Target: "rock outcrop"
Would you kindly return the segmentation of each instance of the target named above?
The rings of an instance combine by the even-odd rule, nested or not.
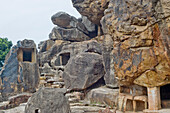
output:
[[[161,105],[160,101],[164,103],[160,98],[160,94],[165,96],[168,92],[166,88],[169,87],[170,81],[170,44],[169,36],[170,34],[169,30],[170,22],[170,11],[168,7],[170,4],[170,0],[153,0],[151,1],[143,0],[93,0],[95,1],[88,0],[72,0],[74,7],[83,15],[87,16],[89,20],[98,25],[102,24],[101,25],[103,34],[98,32],[99,35],[104,35],[99,38],[103,37],[101,41],[103,44],[103,57],[105,69],[106,70],[105,79],[106,84],[113,86],[116,81],[115,76],[118,80],[120,85],[120,89],[119,102],[121,104],[120,109],[124,108],[124,112],[128,108],[132,107],[135,111],[139,108],[135,108],[135,102],[133,106],[129,106],[129,103],[127,102],[127,98],[133,101],[136,101],[137,105],[139,100],[145,103],[145,106],[141,106],[140,110],[147,108],[146,104],[148,100],[149,106],[149,110],[159,110]],[[155,95],[150,92],[157,92]],[[142,88],[144,90],[139,94]],[[99,17],[98,12],[101,12]],[[159,90],[160,86],[163,89]],[[96,14],[97,16],[93,16]]]
[[[51,17],[52,22],[56,25],[58,26],[56,28],[55,26],[49,36],[51,40],[61,40],[75,42],[79,42],[87,40],[89,40],[94,37],[95,37],[97,33],[96,34],[96,29],[95,25],[90,22],[87,18],[82,18],[82,21],[79,20],[72,16],[71,16],[68,14],[64,12],[59,12],[57,13]],[[88,23],[88,25],[84,25],[87,23]]]
[[[27,104],[25,108],[25,113],[70,113],[70,108],[68,100],[64,95],[64,93],[67,91],[63,89],[53,89],[47,88],[43,88],[41,89],[37,92],[29,99]]]
[[[114,49],[113,50],[113,57],[115,72],[119,79],[121,83],[127,85],[135,83],[139,85],[148,87],[161,86],[170,83],[169,79],[168,81],[170,67],[169,66],[169,38],[168,33],[169,35],[169,9],[167,9],[169,2],[164,0],[165,1],[146,1],[136,0],[130,1],[110,0],[108,8],[105,12],[105,16],[103,17],[102,21],[106,26],[103,27],[103,31],[105,31],[112,36],[114,41],[113,45]]]
[[[77,55],[82,53],[86,53],[91,52],[89,53],[94,53],[98,54],[98,56],[102,57],[102,45],[96,41],[94,40],[79,42],[71,42],[59,40],[56,40],[54,44],[48,51],[42,52],[39,53],[40,71],[41,74],[49,74],[54,76],[55,77],[55,81],[60,81],[58,80],[64,76],[62,74],[65,70],[65,66],[67,65],[71,58],[75,57]],[[85,62],[89,62],[88,59],[86,59],[87,61]],[[103,70],[104,72],[104,69]]]
[[[35,92],[36,88],[38,87],[39,81],[39,68],[36,58],[37,60],[37,56],[36,54],[37,52],[35,43],[31,40],[26,40],[26,39],[22,41],[18,41],[17,45],[13,46],[11,50],[8,54],[6,58],[4,66],[1,72],[0,71],[0,76],[2,81],[1,88],[1,93],[4,99],[7,96],[13,95],[22,92]]]
[[[100,25],[100,21],[104,14],[104,10],[107,8],[108,4],[108,1],[110,0],[72,0],[73,4],[73,5],[78,11],[81,15],[86,16],[87,16],[90,21],[98,25]]]

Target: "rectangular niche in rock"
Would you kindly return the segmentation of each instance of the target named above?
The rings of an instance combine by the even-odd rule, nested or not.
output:
[[[69,59],[70,59],[70,53],[64,53],[60,55],[60,64],[65,65],[67,64]]]
[[[161,102],[162,108],[170,108],[170,84],[165,85],[160,87],[160,92]]]
[[[23,62],[32,62],[32,51],[30,50],[23,50]]]
[[[18,58],[19,62],[23,62],[34,63],[36,62],[36,54],[33,48],[20,48],[18,52]]]

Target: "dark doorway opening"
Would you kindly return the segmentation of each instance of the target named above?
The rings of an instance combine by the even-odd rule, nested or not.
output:
[[[170,84],[160,87],[161,99],[162,100],[170,100]]]
[[[23,50],[23,61],[26,62],[32,62],[32,51],[28,50]]]
[[[67,64],[69,59],[70,59],[70,53],[65,53],[60,55],[61,60],[61,64],[64,65],[66,65]]]
[[[165,85],[161,87],[160,86],[160,90],[161,102],[162,108],[170,108],[170,84],[166,85]]]
[[[36,113],[40,113],[40,109],[36,109],[35,112]]]

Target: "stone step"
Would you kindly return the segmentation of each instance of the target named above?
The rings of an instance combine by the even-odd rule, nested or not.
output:
[[[10,101],[5,101],[0,103],[0,108],[1,110],[6,109],[7,106],[9,105]]]
[[[98,113],[100,109],[101,110],[105,110],[106,108],[94,106],[70,106],[71,109],[71,113],[73,112],[73,113],[77,113],[79,112],[75,112],[76,111],[80,111],[83,113]],[[109,110],[113,112],[115,110],[113,109]],[[85,111],[83,112],[82,111]]]
[[[70,106],[88,106],[88,104],[82,103],[70,103]]]
[[[71,98],[75,98],[75,95],[71,93],[69,93],[65,95],[67,96],[65,97]]]
[[[68,99],[70,103],[78,103],[79,101],[79,99],[75,98],[70,98]]]

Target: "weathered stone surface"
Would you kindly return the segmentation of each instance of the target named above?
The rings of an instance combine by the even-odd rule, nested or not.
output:
[[[116,113],[116,109],[114,112],[111,112],[109,108],[104,109],[106,110],[100,110],[99,113]]]
[[[55,70],[51,67],[50,67],[48,63],[45,63],[44,66],[39,68],[41,74],[45,74],[49,73],[53,75],[57,75],[58,74],[56,70]]]
[[[117,102],[118,95],[119,93],[119,89],[112,89],[104,87],[99,87],[101,88],[97,88],[93,89],[89,92],[88,93],[86,96],[87,101],[88,100],[90,100],[91,103],[96,103],[105,104],[113,108],[114,107],[116,106]]]
[[[44,75],[46,76],[44,80],[40,82],[42,83],[40,84],[45,84],[47,85],[44,86],[48,86],[48,82],[47,84],[46,83],[48,79],[51,79],[51,77],[47,77],[46,75],[53,75],[53,80],[58,81],[63,81],[63,72],[65,69],[65,67],[71,58],[76,56],[78,54],[87,52],[96,53],[102,55],[102,45],[98,43],[98,42],[94,40],[79,42],[72,42],[74,43],[67,42],[60,40],[56,40],[54,45],[47,51],[43,52],[40,52],[38,56],[39,56],[40,67],[39,67],[41,75],[43,76]]]
[[[40,52],[38,56],[39,56],[39,61],[42,66],[46,63],[50,63],[53,69],[57,68],[55,69],[59,68],[55,66],[62,66],[62,62],[60,62],[60,56],[66,54],[70,53],[70,58],[77,55],[78,54],[82,52],[92,52],[100,54],[102,54],[102,45],[98,43],[98,42],[94,40],[79,42],[74,42],[72,43],[60,40],[56,40],[54,45],[47,51],[43,52]]]
[[[82,22],[86,28],[89,32],[93,32],[97,31],[96,26],[96,25],[89,20],[86,16],[82,16]]]
[[[100,21],[104,14],[104,10],[107,8],[108,4],[108,1],[110,0],[72,0],[73,4],[73,5],[78,11],[81,15],[86,16],[87,16],[89,20],[98,25],[100,25]]]
[[[53,40],[62,40],[66,41],[79,42],[81,41],[90,40],[90,37],[89,36],[85,34],[81,31],[76,28],[72,28],[68,29],[59,27],[54,27],[52,31],[49,36],[50,39]]]
[[[84,24],[78,21],[75,17],[71,16],[68,14],[64,12],[59,12],[57,13],[51,17],[52,22],[56,25],[57,25],[62,28],[68,28],[68,29],[72,28],[76,28],[80,31],[86,34],[88,34],[88,32]]]
[[[41,65],[42,67],[45,63],[49,63],[53,57],[61,51],[63,46],[68,43],[70,42],[65,42],[61,40],[56,40],[54,45],[47,51],[43,52],[39,52],[38,57],[40,67]]]
[[[81,90],[85,89],[89,87],[95,83],[101,78],[104,76],[104,69],[102,57],[101,55],[94,53],[83,53],[79,54],[73,58],[72,57],[66,66],[65,69],[63,76],[65,84],[65,88],[73,90],[74,89]]]
[[[104,35],[103,46],[103,57],[105,69],[106,73],[104,77],[106,85],[110,86],[111,87],[118,87],[117,80],[115,78],[114,68],[113,53],[111,52],[113,49],[113,40],[111,36],[109,35]]]
[[[7,97],[5,96],[13,95],[20,92],[26,92],[24,91],[30,92],[34,92],[37,87],[39,83],[39,68],[36,59],[36,47],[35,43],[31,40],[26,40],[26,39],[22,41],[18,41],[17,45],[14,46],[8,54],[6,58],[4,66],[0,74],[1,80],[2,80],[1,85],[2,87],[1,92],[4,99]]]
[[[0,113],[2,112],[3,113],[24,113],[25,111],[25,104],[22,104],[17,107],[6,110],[1,111]]]
[[[98,29],[97,25],[96,25],[89,20],[86,16],[82,16],[82,22],[85,26],[89,33],[89,36],[92,38],[97,36],[98,35],[97,32],[98,34]]]
[[[101,21],[104,34],[109,34],[113,39],[113,50],[112,50],[115,73],[119,79],[120,83],[125,85],[129,85],[134,83],[143,86],[150,87],[161,86],[170,83],[169,78],[170,74],[169,70],[170,70],[169,62],[170,64],[169,45],[170,45],[169,36],[170,17],[169,12],[170,12],[167,5],[170,3],[169,0],[152,1],[140,0],[129,0],[131,1],[125,0],[122,1],[118,0],[110,0],[107,11],[105,9],[105,15]]]
[[[63,89],[53,89],[47,88],[43,88],[41,89],[37,92],[29,99],[27,104],[25,108],[25,113],[33,113],[37,112],[46,113],[70,113],[70,108],[68,100],[64,95],[65,92],[67,92]]]
[[[41,42],[39,46],[39,50],[40,48],[39,52],[43,52],[47,51],[54,45],[54,41],[50,40],[46,40],[46,41]],[[41,43],[42,43],[42,44],[41,45]]]
[[[28,100],[32,95],[31,93],[22,93],[17,95],[16,95],[8,98],[8,100],[5,104],[5,101],[3,105],[3,103],[1,103],[0,108],[1,110],[5,110],[13,108],[18,106],[23,103],[26,103]]]

